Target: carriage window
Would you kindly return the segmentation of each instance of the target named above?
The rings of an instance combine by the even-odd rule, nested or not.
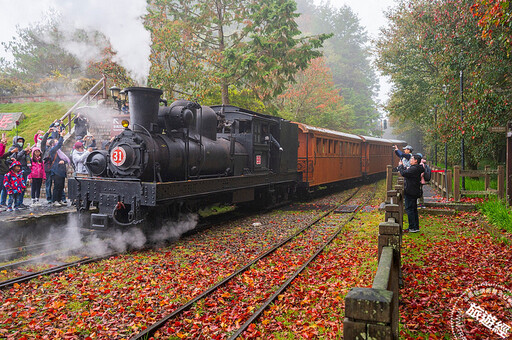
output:
[[[316,150],[319,155],[321,152],[321,140],[322,139],[318,138],[316,140]]]

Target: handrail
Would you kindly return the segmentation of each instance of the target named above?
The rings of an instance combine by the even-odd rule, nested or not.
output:
[[[389,288],[389,284],[393,262],[393,248],[389,246],[383,246],[380,260],[378,264],[377,272],[374,278],[372,288],[377,289],[381,289],[386,290]]]
[[[96,93],[93,98],[93,99],[97,96],[99,92],[105,88],[105,84],[106,78],[102,77],[93,87],[74,104],[60,119],[63,123],[66,118],[70,116],[75,109],[88,97],[99,84],[103,83],[103,85]],[[65,127],[69,125],[68,132],[71,132],[71,123],[72,119],[70,118],[69,117],[69,122],[68,124],[64,124]],[[91,100],[90,98],[88,102],[92,101]]]

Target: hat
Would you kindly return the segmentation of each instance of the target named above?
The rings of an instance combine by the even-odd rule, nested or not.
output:
[[[422,159],[423,157],[423,155],[421,153],[417,153],[417,155],[421,157]]]
[[[413,147],[409,145],[406,146],[402,148],[405,149],[403,150],[408,149],[412,151],[413,149]]]
[[[15,160],[14,160],[9,167],[11,169],[15,167],[16,166],[20,166],[21,168],[21,163],[19,161]]]
[[[77,149],[83,147],[83,143],[79,141],[77,141],[74,146],[74,149]]]

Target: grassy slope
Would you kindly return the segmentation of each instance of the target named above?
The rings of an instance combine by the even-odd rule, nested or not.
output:
[[[69,102],[35,102],[31,103],[0,104],[0,113],[11,112],[23,112],[25,116],[25,119],[21,121],[18,130],[18,134],[25,138],[27,142],[30,142],[33,146],[33,136],[39,129],[43,130],[47,130],[48,126],[56,119],[61,118],[73,104]],[[16,133],[15,128],[11,131],[6,131],[8,138],[8,144],[11,144],[12,138]]]

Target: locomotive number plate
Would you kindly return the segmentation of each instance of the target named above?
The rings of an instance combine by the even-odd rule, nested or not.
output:
[[[111,161],[114,165],[118,166],[121,166],[126,160],[126,151],[121,147],[116,147],[112,150],[111,155]]]
[[[262,156],[260,155],[256,155],[256,165],[261,165],[262,161]]]

